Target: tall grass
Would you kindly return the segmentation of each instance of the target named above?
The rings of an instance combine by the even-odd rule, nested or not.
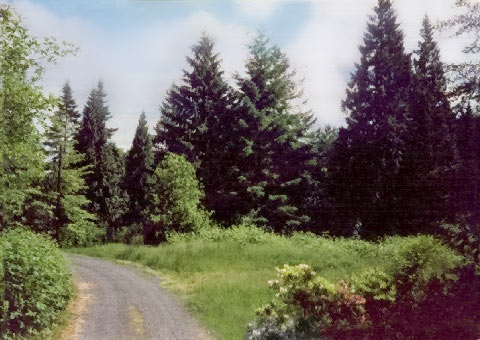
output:
[[[249,227],[242,227],[225,232],[212,229],[200,235],[175,235],[170,242],[156,247],[138,246],[130,246],[122,244],[110,244],[88,248],[77,248],[70,251],[81,254],[110,259],[126,260],[138,263],[158,271],[162,274],[166,285],[183,296],[190,310],[210,329],[221,339],[243,339],[249,322],[253,320],[255,309],[272,300],[272,294],[268,287],[267,281],[275,276],[275,267],[305,263],[311,264],[318,273],[332,281],[347,277],[371,267],[384,267],[390,262],[393,249],[402,243],[403,238],[393,238],[384,243],[376,244],[359,240],[319,238],[309,234],[298,233],[288,238],[263,232]]]

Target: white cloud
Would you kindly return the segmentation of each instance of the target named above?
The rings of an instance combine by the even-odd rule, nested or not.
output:
[[[340,104],[345,95],[345,89],[350,78],[349,71],[353,71],[354,63],[359,61],[360,56],[358,48],[363,42],[363,36],[365,32],[368,15],[373,13],[373,8],[376,4],[377,0],[311,0],[313,8],[311,19],[296,41],[286,47],[287,52],[290,57],[300,76],[304,76],[305,97],[309,100],[309,106],[313,109],[320,124],[342,125],[345,121],[345,116],[340,109]],[[453,0],[398,0],[393,2],[398,14],[398,19],[405,36],[405,45],[408,53],[417,48],[421,23],[426,12],[433,22],[449,17],[454,13]],[[465,58],[461,51],[465,42],[458,39],[448,39],[447,34],[441,34],[440,39],[441,56],[444,62],[452,62],[461,60]]]
[[[236,6],[237,8],[242,14],[255,19],[264,20],[270,17],[275,11],[277,7],[282,0],[235,0]]]
[[[223,67],[228,76],[236,70],[241,69],[248,37],[246,30],[235,25],[225,24],[207,12],[199,11],[190,16],[166,23],[160,22],[141,28],[134,32],[127,33],[119,39],[113,39],[88,22],[72,17],[60,18],[39,5],[26,1],[14,1],[14,6],[21,14],[26,24],[36,36],[55,36],[59,39],[72,42],[80,46],[81,52],[76,56],[69,56],[56,65],[48,67],[43,83],[46,91],[59,94],[62,85],[66,80],[70,80],[80,111],[86,102],[89,93],[99,79],[103,79],[110,110],[113,116],[108,125],[119,128],[112,139],[122,148],[129,149],[140,113],[145,109],[151,129],[159,118],[159,107],[168,88],[183,75],[182,70],[187,67],[185,57],[190,54],[189,48],[197,42],[202,32],[208,32],[216,41],[216,48],[223,60]]]

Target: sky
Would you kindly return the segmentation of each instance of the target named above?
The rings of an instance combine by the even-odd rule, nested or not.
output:
[[[130,147],[140,113],[145,111],[151,130],[160,117],[159,108],[168,89],[174,82],[178,84],[187,65],[185,58],[202,33],[206,32],[214,38],[227,79],[236,72],[242,74],[247,53],[247,45],[259,30],[264,31],[287,54],[299,80],[303,80],[304,94],[308,107],[314,112],[318,125],[342,126],[346,121],[340,107],[350,75],[360,56],[358,48],[362,43],[368,17],[372,12],[377,0],[7,0],[20,14],[25,24],[35,36],[52,36],[75,44],[81,49],[77,55],[64,58],[55,65],[48,66],[42,84],[46,92],[58,95],[64,82],[70,81],[79,109],[82,110],[89,93],[99,79],[103,80],[112,117],[107,125],[118,128],[113,138],[117,145],[126,150]],[[427,13],[433,22],[450,17],[455,13],[454,0],[396,0],[394,4],[405,38],[406,49],[410,52],[417,48],[422,17]],[[449,34],[443,33],[437,36],[440,45],[442,61],[449,63],[464,60],[462,49],[466,40],[451,38]]]

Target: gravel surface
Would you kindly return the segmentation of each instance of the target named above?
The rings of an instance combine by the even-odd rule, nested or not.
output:
[[[205,331],[188,314],[173,297],[159,286],[158,278],[151,276],[143,275],[139,272],[107,261],[78,255],[69,255],[73,265],[74,276],[77,282],[88,284],[89,303],[78,334],[75,338],[82,340],[122,340],[163,339],[168,340],[183,339],[209,339]]]

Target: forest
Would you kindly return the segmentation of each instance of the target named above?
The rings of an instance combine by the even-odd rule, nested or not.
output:
[[[321,280],[309,265],[280,267],[278,280],[270,285],[279,291],[283,304],[274,303],[258,314],[249,329],[250,339],[299,339],[303,336],[326,334],[332,339],[454,339],[462,328],[462,339],[478,339],[480,294],[480,99],[479,64],[443,65],[435,35],[437,30],[479,34],[480,3],[458,0],[456,5],[473,15],[459,15],[438,23],[424,17],[417,49],[407,54],[402,29],[391,0],[380,0],[369,17],[358,59],[340,107],[347,119],[343,127],[319,126],[302,93],[302,86],[285,53],[260,31],[249,44],[244,73],[235,73],[231,79],[226,78],[214,39],[205,32],[190,50],[181,79],[164,94],[158,93],[160,108],[156,125],[149,128],[144,111],[140,113],[131,149],[124,151],[111,141],[117,129],[109,127],[108,85],[99,79],[82,110],[75,99],[75,84],[65,81],[60,98],[45,93],[40,84],[46,64],[78,51],[76,46],[50,38],[42,39],[31,36],[12,7],[0,7],[0,224],[5,252],[14,251],[16,242],[40,242],[30,230],[48,240],[49,247],[95,249],[96,256],[107,257],[100,249],[131,251],[153,252],[155,248],[133,248],[145,245],[158,247],[195,240],[255,243],[260,238],[271,238],[277,247],[307,247],[311,254],[330,241],[333,249],[364,252],[363,262],[372,254],[395,258],[407,267],[376,267],[353,278],[330,276],[338,285]],[[5,317],[7,312],[14,316],[15,294],[2,312],[3,334],[31,334],[30,326]],[[413,321],[405,315],[435,314],[421,334],[403,327]],[[465,48],[465,53],[479,54],[478,38]],[[462,322],[440,327],[438,321],[448,317]],[[293,290],[298,289],[308,295],[303,305]],[[66,282],[62,282],[62,297],[70,296]],[[66,307],[57,301],[51,316]],[[5,260],[6,274],[15,271]],[[437,304],[433,313],[431,309],[433,295]],[[41,322],[31,328],[46,327]],[[373,311],[383,310],[384,317]]]

